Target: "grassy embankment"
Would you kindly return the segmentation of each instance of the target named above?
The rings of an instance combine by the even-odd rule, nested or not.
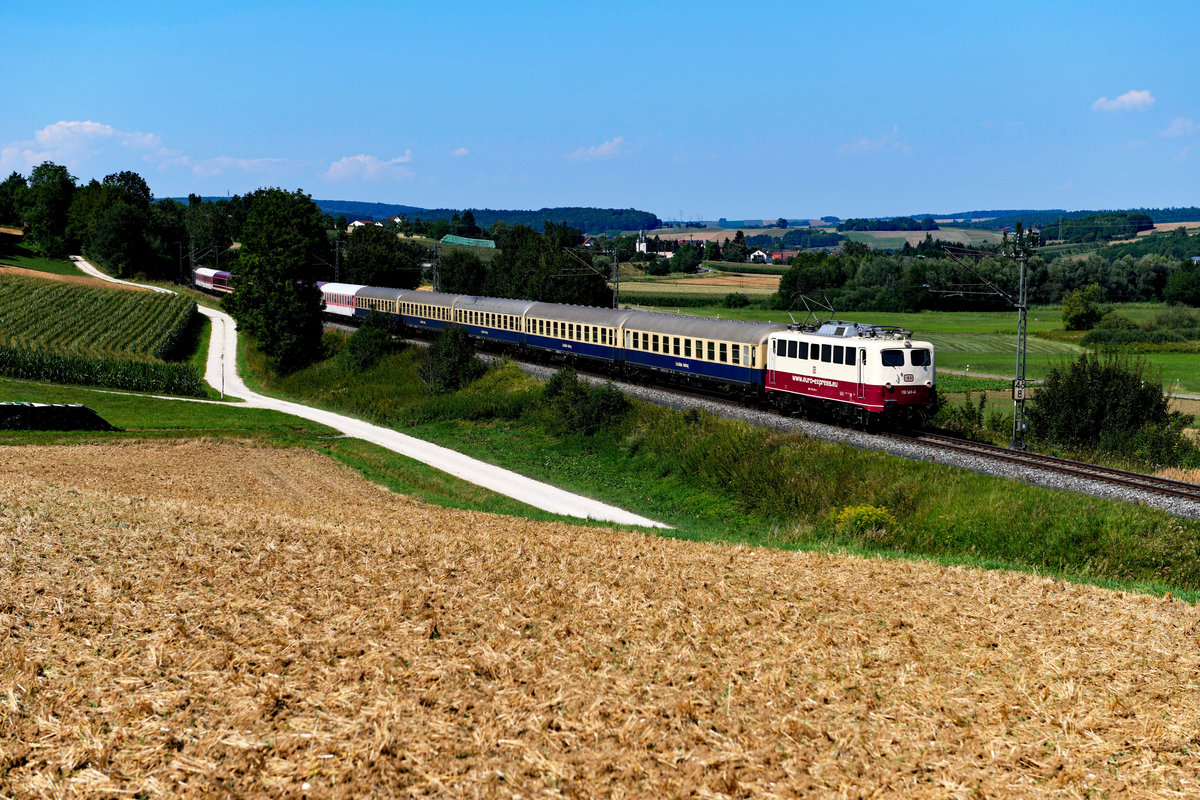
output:
[[[40,256],[30,247],[24,243],[21,235],[7,229],[0,232],[0,265],[9,266],[61,275],[83,275],[68,259],[56,259]]]
[[[933,558],[941,562],[1033,570],[1147,591],[1200,591],[1200,523],[1178,520],[1157,511],[1037,488],[936,464],[908,461],[693,413],[637,404],[625,419],[593,438],[563,431],[540,400],[540,384],[511,365],[502,366],[462,393],[441,397],[428,396],[417,377],[421,352],[411,349],[389,357],[363,374],[351,375],[336,356],[286,379],[271,378],[261,370],[261,360],[252,354],[248,360],[265,388],[294,399],[368,418],[525,474],[671,524],[682,539],[743,541],[766,546]],[[835,523],[836,513],[862,505],[884,506],[897,520],[882,530],[853,530]]]

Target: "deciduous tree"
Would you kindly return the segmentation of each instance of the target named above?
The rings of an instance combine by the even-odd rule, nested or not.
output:
[[[67,236],[68,212],[76,185],[76,178],[70,174],[66,167],[47,161],[33,169],[29,181],[29,196],[30,204],[24,220],[29,227],[29,239],[38,251],[49,257],[61,257],[66,255],[71,243]]]
[[[271,368],[282,373],[294,371],[308,364],[320,354],[322,333],[321,296],[316,284],[318,272],[328,248],[320,211],[307,194],[272,188],[259,190],[246,197],[247,215],[242,231],[242,252],[232,268],[235,291],[224,303],[243,330],[255,337]]]

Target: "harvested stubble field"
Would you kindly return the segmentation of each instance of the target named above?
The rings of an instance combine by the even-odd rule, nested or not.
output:
[[[0,449],[0,794],[17,797],[119,796],[350,797],[382,796],[705,797],[1186,797],[1199,793],[1200,613],[1186,604],[1009,573],[712,545],[434,508],[385,492],[315,453],[193,441]]]

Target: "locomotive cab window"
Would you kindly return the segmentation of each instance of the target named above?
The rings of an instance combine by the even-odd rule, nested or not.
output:
[[[925,349],[915,349],[911,351],[911,362],[913,366],[929,366],[932,364],[930,351]]]
[[[882,365],[886,367],[900,367],[904,366],[904,350],[886,349],[881,351]]]

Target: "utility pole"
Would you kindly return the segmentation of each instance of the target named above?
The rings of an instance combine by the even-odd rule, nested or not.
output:
[[[980,279],[991,291],[971,291],[961,288],[951,291],[941,290],[946,294],[960,295],[971,294],[993,294],[1001,296],[1016,308],[1018,313],[1016,376],[1012,384],[1012,394],[1014,405],[1013,433],[1010,445],[1011,449],[1023,451],[1027,449],[1025,438],[1028,427],[1025,412],[1026,388],[1026,361],[1028,260],[1041,243],[1040,231],[1033,229],[1026,230],[1018,221],[1012,240],[1005,232],[1001,245],[1001,256],[1019,262],[1019,280],[1017,297],[997,286],[956,255],[954,250],[981,258],[989,254],[962,248],[943,247],[944,252],[960,265]]]
[[[1023,232],[1020,222],[1016,224],[1016,237],[1011,242],[1005,237],[1005,255],[1019,262],[1019,287],[1016,305],[1018,312],[1018,334],[1016,368],[1016,377],[1013,383],[1014,416],[1011,449],[1023,451],[1028,448],[1024,438],[1028,428],[1025,412],[1026,386],[1027,283],[1028,260],[1033,251],[1040,243],[1040,232],[1032,229]]]
[[[619,249],[615,238],[612,245],[613,285],[614,283],[613,300],[613,308],[619,308]]]
[[[441,292],[440,275],[440,243],[435,243],[434,250],[434,256],[432,270],[432,277],[433,291],[437,292]]]

